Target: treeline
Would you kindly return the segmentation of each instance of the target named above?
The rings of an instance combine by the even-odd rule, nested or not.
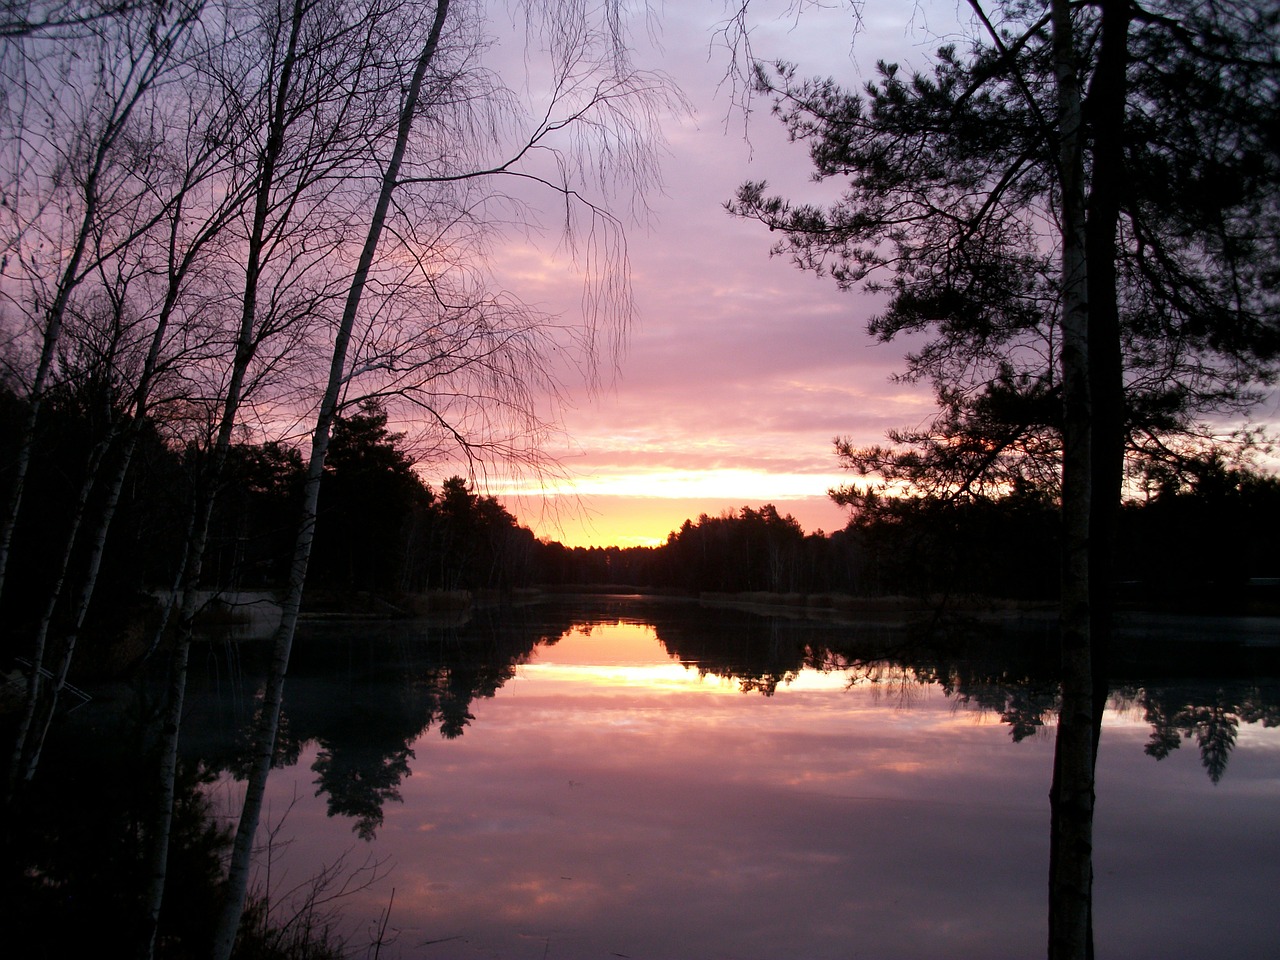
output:
[[[586,549],[546,545],[544,571],[558,582],[614,583],[699,592],[843,593],[863,597],[896,596],[941,598],[968,595],[1015,599],[1056,599],[1059,591],[1060,508],[1053,496],[1035,489],[1019,489],[1001,498],[873,498],[863,503],[846,528],[828,536],[806,534],[794,517],[782,516],[770,505],[685,522],[662,547]],[[1211,462],[1189,484],[1167,483],[1142,499],[1126,503],[1120,515],[1115,552],[1115,591],[1122,600],[1174,603],[1185,608],[1233,607],[1277,592],[1250,587],[1250,581],[1280,578],[1280,561],[1266,532],[1280,529],[1280,479]]]
[[[842,593],[860,597],[978,595],[1018,599],[1055,599],[1059,580],[1059,505],[1048,493],[1027,487],[998,498],[869,498],[844,529],[830,535],[812,534],[771,504],[687,520],[659,548],[586,548],[539,540],[495,497],[478,494],[463,477],[450,477],[436,487],[420,478],[403,436],[390,430],[384,409],[371,401],[336,422],[322,485],[308,584],[309,602],[367,592],[389,597],[444,591],[509,590],[539,586],[627,586],[683,592]],[[1280,529],[1280,479],[1211,463],[1190,484],[1167,483],[1122,510],[1116,568],[1119,588],[1136,599],[1235,601],[1251,579],[1280,577],[1280,560],[1261,531]],[[97,594],[92,622],[99,631],[123,631],[164,581],[183,545],[183,523],[200,474],[200,448],[179,448],[144,430],[143,455],[136,455],[107,548],[103,574],[110,588]],[[303,455],[290,445],[240,443],[232,447],[215,507],[203,586],[212,590],[273,589],[285,583],[304,479]],[[48,581],[58,571],[55,525],[69,521],[60,507],[86,467],[78,453],[94,426],[83,405],[69,398],[51,405],[29,495],[38,499],[16,532],[14,578],[24,585],[6,596],[4,615],[24,622],[37,614],[29,599],[48,595]],[[0,395],[0,443],[11,443],[23,406],[9,393]]]
[[[494,497],[478,495],[464,478],[454,476],[436,488],[421,480],[399,434],[388,429],[386,412],[372,401],[336,421],[323,479],[308,581],[312,593],[366,591],[415,593],[524,586],[536,580],[537,541]],[[165,586],[185,544],[185,523],[202,474],[203,450],[197,445],[178,446],[164,441],[154,429],[145,429],[131,466],[108,542],[89,624],[97,633],[123,630],[152,603],[151,595]],[[211,519],[208,558],[202,569],[202,587],[215,591],[277,588],[285,582],[302,505],[305,464],[298,448],[274,441],[231,445]],[[59,533],[71,520],[64,507],[71,493],[83,486],[88,465],[83,455],[95,426],[80,399],[67,392],[48,405],[29,475],[28,502],[14,535],[13,591],[6,591],[1,612],[13,622],[30,622],[60,571]],[[0,451],[13,447],[24,405],[8,392],[0,394]],[[80,558],[74,558],[69,573],[74,577]]]

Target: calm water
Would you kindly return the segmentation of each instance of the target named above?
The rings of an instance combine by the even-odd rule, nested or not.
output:
[[[300,636],[286,705],[289,739],[269,787],[273,833],[268,882],[283,910],[291,890],[338,860],[370,885],[341,900],[342,922],[354,946],[368,944],[375,919],[391,905],[385,958],[679,958],[1043,957],[1053,732],[1052,635],[1046,627],[1021,630],[1006,647],[989,627],[970,638],[920,641],[899,629],[834,626],[633,600],[539,607],[458,628],[313,626]],[[1098,957],[1274,958],[1280,942],[1280,710],[1272,648],[1226,644],[1183,645],[1153,667],[1150,648],[1131,642],[1105,725],[1098,767],[1095,910]],[[254,664],[214,647],[193,701],[189,752],[233,768],[234,736],[253,708]],[[225,810],[234,808],[240,785],[227,773],[211,788]]]

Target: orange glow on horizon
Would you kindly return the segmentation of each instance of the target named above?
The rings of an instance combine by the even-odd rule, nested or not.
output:
[[[847,512],[824,495],[805,497],[754,497],[712,496],[672,497],[633,495],[532,495],[500,496],[505,505],[540,538],[560,542],[569,547],[611,547],[661,546],[687,520],[696,523],[700,515],[718,516],[727,511],[737,512],[743,507],[757,509],[771,502],[781,515],[792,515],[808,535],[820,530],[830,533],[843,528],[848,520]]]

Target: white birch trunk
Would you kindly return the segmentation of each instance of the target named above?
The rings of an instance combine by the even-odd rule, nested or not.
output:
[[[166,883],[182,716],[184,707],[188,659],[198,601],[198,590],[217,485],[230,448],[249,367],[256,353],[255,321],[268,218],[287,122],[286,105],[292,92],[293,72],[305,8],[304,0],[294,0],[289,38],[272,109],[270,129],[256,191],[252,226],[249,242],[242,310],[233,365],[213,450],[201,483],[197,487],[188,524],[186,549],[164,619],[166,626],[173,607],[180,608],[177,634],[171,660],[160,746],[158,803],[150,841],[148,886],[144,896],[142,936],[138,946],[138,957],[152,957]],[[158,631],[151,646],[153,650],[162,639]]]
[[[303,516],[300,523],[280,625],[273,640],[273,652],[253,747],[254,755],[244,801],[234,841],[226,892],[215,933],[211,956],[216,960],[228,960],[233,950],[247,893],[253,847],[276,743],[284,686],[305,583],[316,520],[319,490],[333,422],[346,372],[347,350],[356,317],[396,185],[425,75],[437,48],[448,9],[448,0],[438,0],[431,31],[419,56],[401,107],[395,143],[381,182],[381,186],[335,339],[327,384],[313,435],[304,494]]]

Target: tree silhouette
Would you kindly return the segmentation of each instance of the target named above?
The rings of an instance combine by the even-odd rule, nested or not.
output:
[[[389,431],[387,413],[376,400],[363,402],[356,412],[336,419],[321,488],[315,550],[314,580],[317,585],[350,590],[396,589],[402,584],[409,544],[407,539],[432,497],[413,469],[412,461],[402,447],[404,435]]]
[[[841,196],[826,208],[770,196],[764,183],[744,183],[729,209],[783,234],[777,247],[803,268],[830,273],[843,288],[864,284],[889,293],[889,306],[870,326],[880,338],[926,331],[932,338],[908,359],[906,378],[931,382],[945,412],[926,430],[896,436],[908,449],[837,447],[845,465],[960,496],[1060,472],[1063,551],[1061,609],[1064,699],[1060,715],[1052,803],[1050,956],[1084,956],[1088,951],[1093,759],[1105,687],[1111,558],[1128,450],[1161,460],[1205,452],[1187,443],[1206,414],[1246,411],[1275,373],[1280,329],[1270,288],[1277,269],[1275,188],[1280,172],[1271,137],[1280,119],[1275,48],[1280,12],[1255,0],[1215,4],[1176,1],[1143,7],[1126,0],[996,4],[993,12],[970,0],[981,33],[963,55],[952,46],[940,49],[931,70],[905,78],[889,63],[857,94],[830,80],[798,81],[794,66],[756,67],[757,87],[770,95],[792,138],[807,141],[818,178],[840,178]],[[1045,423],[1045,396],[1059,398],[1059,417]]]

